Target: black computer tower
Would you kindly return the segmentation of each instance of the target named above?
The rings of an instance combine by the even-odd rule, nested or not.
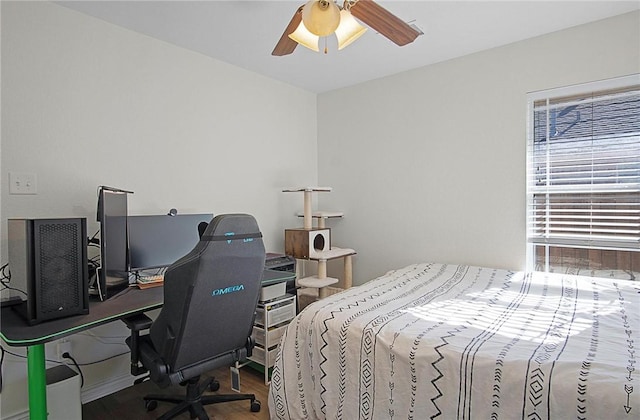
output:
[[[22,304],[13,306],[31,325],[45,321],[89,312],[86,218],[62,218],[60,219],[8,219],[8,245],[9,267],[11,274],[10,286],[23,292],[16,294],[24,300]]]

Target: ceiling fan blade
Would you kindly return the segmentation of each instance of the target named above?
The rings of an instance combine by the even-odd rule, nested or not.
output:
[[[381,6],[371,0],[358,0],[350,9],[351,14],[396,44],[402,46],[412,42],[422,33],[391,13]]]
[[[302,5],[295,13],[292,18],[282,35],[275,47],[271,55],[277,56],[281,56],[291,54],[295,49],[298,43],[290,38],[289,39],[289,34],[293,33],[297,28],[302,20]]]

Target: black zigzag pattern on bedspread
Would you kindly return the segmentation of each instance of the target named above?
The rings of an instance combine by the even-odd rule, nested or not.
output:
[[[347,359],[347,332],[352,322],[365,314],[376,311],[390,303],[390,299],[384,299],[374,305],[366,308],[349,316],[341,325],[339,339],[339,365],[341,374],[338,379],[339,399],[338,397],[336,417],[341,418],[346,395],[344,391],[346,379],[345,375]],[[391,290],[405,290],[402,296],[409,296],[428,284],[429,280],[422,277],[429,272],[430,265],[418,271],[413,270],[383,285],[378,292],[363,299],[362,303],[383,296]],[[364,357],[360,362],[360,399],[361,415],[369,419],[369,412],[373,404],[373,400],[370,389],[374,382],[373,370],[375,366],[373,359]],[[373,342],[365,334],[361,341],[361,353],[373,355]],[[340,307],[336,310],[331,312],[331,319],[338,313],[350,307]],[[321,395],[324,411],[326,402],[324,396]],[[390,313],[382,317],[388,319],[394,316]],[[328,331],[325,325],[322,335],[325,336]],[[321,353],[328,344],[325,339]]]
[[[375,379],[373,372],[375,368],[375,348],[376,336],[387,323],[403,315],[403,310],[428,303],[437,297],[446,293],[461,281],[466,271],[466,267],[459,269],[439,287],[433,289],[429,287],[433,280],[442,276],[445,271],[446,265],[433,275],[428,268],[410,276],[408,283],[413,287],[407,287],[401,298],[415,296],[416,298],[392,310],[374,318],[365,325],[361,341],[360,356],[360,371],[361,371],[359,396],[360,400],[360,418],[367,419],[371,418],[375,399],[374,391]],[[422,288],[426,292],[419,292]]]
[[[338,351],[339,356],[338,361],[340,375],[338,379],[338,384],[339,396],[337,404],[336,417],[341,419],[342,415],[342,409],[344,402],[346,377],[345,377],[347,357],[346,345],[347,343],[347,332],[350,324],[359,317],[368,312],[375,311],[389,302],[383,299],[373,306],[368,307],[352,314],[343,322],[339,330]],[[329,331],[328,325],[329,321],[333,320],[337,314],[354,307],[382,297],[391,290],[404,288],[413,279],[409,278],[397,280],[390,284],[384,284],[373,293],[356,301],[356,305],[341,306],[337,301],[337,308],[330,311],[329,316],[324,322],[323,328],[321,332],[322,344],[319,352],[323,355],[328,346],[327,335]],[[326,392],[326,388],[321,380],[321,389],[320,398],[322,402],[321,410],[326,415],[326,403],[336,404],[334,401],[327,401],[325,397]],[[370,378],[372,371],[366,368],[360,375]],[[320,366],[320,370],[324,373],[325,371],[322,365],[326,360],[326,356]]]
[[[278,359],[286,357],[283,353],[279,353],[272,373],[271,388],[277,391],[272,393],[275,403],[275,410],[277,418],[288,419],[293,417],[288,412],[288,405],[283,401],[282,394],[287,395],[285,387],[284,376],[281,367],[286,361]],[[345,306],[331,311],[329,317],[323,321],[324,327],[320,335],[324,339],[320,352],[327,346],[326,336],[328,320],[334,318],[336,314],[348,309],[356,308],[370,300],[378,298],[386,291],[384,289],[359,298]],[[301,353],[305,350],[300,348],[300,343],[306,340],[300,340],[298,335],[300,331],[299,325],[300,317],[295,319],[296,324],[295,333],[295,362],[299,372],[300,371],[301,357]],[[312,418],[309,414],[305,405],[306,397],[301,377],[298,377],[297,387],[298,393],[298,399],[304,418]],[[346,352],[343,345],[340,349],[340,361],[341,367],[340,371],[343,372],[346,359]],[[323,403],[320,410],[326,415],[326,401],[322,398],[326,390],[321,382],[321,398]],[[342,328],[340,333],[341,343],[345,341],[346,328]],[[339,387],[344,391],[344,378],[341,376]],[[320,365],[323,379],[326,375],[321,361]],[[308,350],[309,359],[313,359],[313,352]],[[310,304],[310,309],[319,303]],[[317,317],[319,313],[315,313],[313,319]],[[308,330],[310,335],[312,331],[311,328]],[[322,362],[326,361],[326,357],[324,357]],[[282,338],[285,339],[287,332]],[[352,318],[358,316],[353,314]],[[314,376],[313,383],[316,383]],[[315,321],[311,321],[311,326]],[[308,344],[310,347],[311,339]],[[291,329],[289,325],[288,331]]]
[[[375,311],[389,303],[389,300],[376,301],[392,290],[402,290],[409,284],[420,278],[420,274],[413,276],[406,274],[403,279],[394,279],[386,283],[381,283],[367,295],[361,296],[345,305],[341,305],[346,297],[333,303],[328,315],[323,320],[320,334],[321,342],[319,353],[323,357],[318,366],[321,372],[320,385],[320,398],[322,402],[320,410],[326,416],[327,402],[335,407],[336,401],[327,401],[325,397],[326,391],[325,381],[326,371],[324,364],[328,361],[325,352],[329,345],[327,335],[329,331],[328,324],[339,314],[347,310],[356,309],[370,302],[377,302],[372,306],[368,307],[349,316],[342,324],[340,329],[338,350],[339,358],[338,362],[340,375],[338,379],[339,398],[337,404],[337,411],[336,418],[342,418],[342,409],[345,395],[344,391],[346,379],[344,374],[347,361],[346,342],[346,335],[351,322],[366,313]],[[299,397],[301,402],[307,400],[302,390]],[[311,325],[315,324],[315,319],[321,311],[317,311],[314,315]],[[312,305],[320,305],[325,302],[317,302]],[[309,351],[309,357],[313,358],[313,352]],[[429,270],[427,266],[422,272]],[[302,389],[302,384],[298,387]]]
[[[463,418],[466,406],[470,406],[470,401],[471,382],[464,371],[469,367],[469,356],[474,346],[479,346],[492,332],[484,330],[483,333],[471,340],[465,349],[460,359],[460,369],[458,399],[458,418]],[[446,358],[440,350],[450,342],[448,340],[468,327],[464,325],[446,332],[448,334],[439,338],[444,342],[434,348],[439,357],[432,365],[438,373],[437,377],[431,381],[438,391],[438,395],[431,400],[437,410],[436,414],[432,415],[431,420],[438,417],[443,414],[437,404],[437,400],[444,396],[437,384],[438,380],[446,379],[444,373],[436,366]],[[512,272],[508,272],[504,282],[500,289],[490,301],[490,304],[495,304],[503,293],[510,288]],[[474,280],[468,284],[468,288],[475,286],[479,278],[482,274],[486,274],[486,269],[477,270]],[[489,281],[485,289],[491,289],[496,279],[496,270],[490,270]],[[469,301],[472,302],[482,297],[477,295],[470,298]],[[456,298],[458,298],[464,294],[460,293]],[[500,277],[497,281],[503,281]]]
[[[360,354],[360,370],[361,374],[359,390],[360,406],[360,418],[365,419],[371,418],[374,407],[375,395],[374,396],[375,378],[373,373],[375,368],[375,344],[377,335],[385,325],[403,314],[405,309],[423,305],[448,292],[453,286],[457,285],[464,276],[465,269],[459,270],[440,286],[434,289],[430,286],[432,281],[442,276],[445,271],[445,266],[435,273],[431,273],[430,266],[418,272],[405,274],[408,278],[407,283],[412,286],[407,288],[407,284],[401,285],[406,289],[402,295],[393,299],[394,301],[402,298],[415,296],[416,298],[376,317],[365,324],[361,341]],[[393,409],[389,410],[393,415]]]
[[[279,418],[289,417],[287,411],[287,403],[284,397],[287,393],[287,392],[283,378],[283,373],[278,359],[273,368],[270,386],[270,395],[273,399],[273,407]],[[282,353],[278,353],[277,359],[287,356]],[[285,330],[282,338],[286,339],[288,330]]]

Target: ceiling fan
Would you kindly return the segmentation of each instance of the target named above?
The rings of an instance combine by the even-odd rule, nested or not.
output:
[[[398,45],[402,46],[412,42],[423,33],[418,29],[406,23],[372,0],[345,0],[343,6],[339,7],[334,0],[311,0],[297,9],[274,49],[271,55],[280,56],[291,54],[298,44],[302,45],[315,51],[319,51],[318,44],[319,38],[335,33],[338,39],[338,49],[342,49],[358,38],[365,32],[366,28],[359,24],[354,17]]]

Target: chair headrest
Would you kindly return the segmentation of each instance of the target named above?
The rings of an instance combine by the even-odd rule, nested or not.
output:
[[[254,239],[262,237],[257,222],[253,216],[246,214],[224,214],[215,217],[206,228],[200,238],[201,241],[228,241],[241,240],[248,242]]]

